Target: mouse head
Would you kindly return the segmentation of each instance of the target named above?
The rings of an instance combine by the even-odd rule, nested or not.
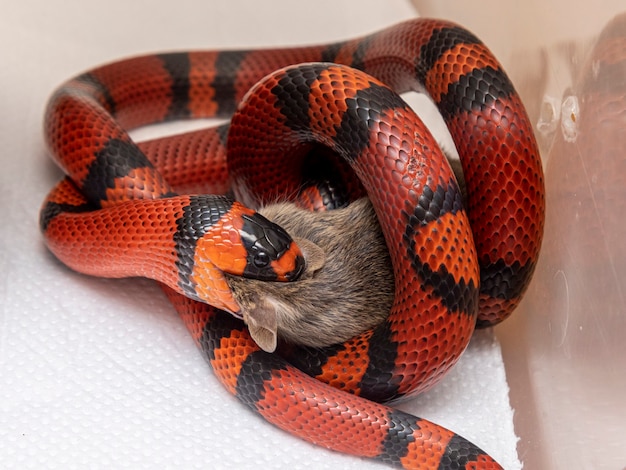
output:
[[[278,334],[278,323],[279,310],[286,308],[278,296],[272,295],[272,289],[263,289],[272,281],[263,281],[251,279],[229,277],[229,283],[233,293],[233,297],[240,306],[244,321],[247,325],[251,336],[260,348],[267,352],[274,352],[277,346]],[[315,244],[305,239],[294,239],[304,256],[305,262],[304,271],[296,282],[281,283],[285,289],[298,289],[298,283],[305,282],[312,277],[323,267],[326,258],[323,250]]]

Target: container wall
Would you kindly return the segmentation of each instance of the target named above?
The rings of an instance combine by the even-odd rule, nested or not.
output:
[[[626,15],[619,12],[626,9],[622,2],[590,2],[583,4],[562,1],[510,3],[477,2],[431,2],[414,0],[420,15],[449,18],[470,28],[490,46],[503,63],[524,100],[536,128],[545,165],[547,196],[546,233],[537,272],[526,298],[512,318],[495,329],[502,343],[515,420],[520,458],[528,469],[626,469],[626,240]]]

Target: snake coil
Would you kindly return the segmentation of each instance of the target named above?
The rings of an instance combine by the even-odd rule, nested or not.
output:
[[[157,278],[224,386],[250,408],[283,429],[322,446],[408,468],[501,468],[488,455],[465,439],[437,425],[377,403],[414,394],[433,386],[460,357],[476,325],[485,327],[505,319],[518,304],[533,273],[542,238],[544,202],[542,165],[529,120],[514,87],[491,52],[473,35],[457,25],[439,20],[414,19],[361,38],[328,45],[269,50],[189,52],[142,56],[112,63],[79,75],[61,86],[52,96],[44,118],[47,147],[69,176],[54,188],[43,205],[40,222],[48,247],[67,265],[86,274],[114,277],[136,275]],[[244,184],[259,204],[299,190],[303,160],[313,144],[329,147],[354,170],[374,205],[392,257],[396,287],[395,301],[388,321],[346,343],[321,350],[306,350],[289,359],[260,351],[237,316],[239,312],[221,273],[226,272],[279,281],[295,280],[303,268],[302,252],[283,230],[224,194]],[[458,185],[435,140],[398,94],[411,90],[427,93],[439,108],[460,154],[468,191],[468,209],[464,209]],[[229,125],[135,144],[126,129],[172,119],[234,115]],[[189,188],[199,188],[216,196],[182,195]]]

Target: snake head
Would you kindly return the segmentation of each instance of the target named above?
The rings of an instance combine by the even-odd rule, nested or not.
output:
[[[305,264],[304,256],[298,246],[283,228],[267,219],[258,213],[243,214],[242,218],[244,222],[240,232],[242,243],[246,250],[246,265],[242,273],[243,277],[256,279],[264,281],[294,281],[298,279],[304,270]]]
[[[274,352],[277,347],[279,337],[285,326],[284,318],[290,316],[288,311],[290,308],[280,296],[281,288],[292,289],[294,293],[300,291],[299,283],[270,283],[261,281],[257,279],[244,279],[243,277],[230,275],[226,278],[235,300],[240,307],[240,314],[247,325],[251,336],[260,348],[267,352]],[[305,283],[309,282],[323,266],[326,260],[326,255],[322,249],[307,239],[298,239],[298,244],[303,250],[306,261],[306,267],[303,271],[300,280]]]
[[[239,203],[222,197],[196,196],[191,198],[183,216],[177,222],[179,233],[175,239],[178,258],[179,279],[176,286],[182,294],[231,312],[236,315],[239,309],[232,297],[224,277],[227,274],[259,281],[296,281],[305,269],[305,259],[299,247],[283,228]]]

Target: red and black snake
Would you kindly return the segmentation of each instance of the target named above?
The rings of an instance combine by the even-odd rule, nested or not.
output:
[[[501,468],[488,455],[465,439],[437,425],[377,403],[417,393],[434,385],[459,358],[477,325],[486,327],[505,318],[516,307],[533,273],[542,238],[544,202],[542,165],[529,120],[514,87],[493,55],[475,36],[453,23],[417,18],[359,39],[327,45],[268,50],[169,53],[133,58],[96,68],[65,83],[52,96],[45,116],[45,136],[50,152],[69,175],[47,197],[39,220],[49,248],[67,265],[84,273],[115,277],[138,275],[158,279],[221,381],[231,393],[275,425],[321,446],[409,468]],[[231,181],[244,182],[259,204],[299,192],[306,157],[315,145],[327,146],[354,170],[371,199],[382,226],[394,267],[396,296],[388,321],[344,344],[321,350],[304,350],[289,359],[260,351],[237,316],[237,310],[220,270],[271,280],[296,280],[304,262],[298,248],[284,231],[228,197]],[[427,92],[438,107],[459,150],[468,187],[469,210],[464,209],[457,182],[432,136],[397,93],[410,91]],[[150,123],[183,118],[233,116],[230,125],[134,144],[125,130]],[[197,187],[218,196],[176,195]]]

